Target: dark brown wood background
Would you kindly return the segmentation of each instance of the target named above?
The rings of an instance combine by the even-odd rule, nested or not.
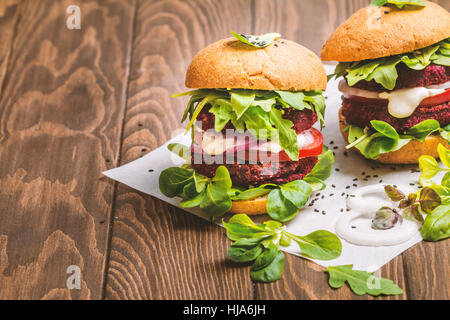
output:
[[[68,1],[0,0],[0,299],[352,299],[369,298],[354,296],[347,287],[337,290],[329,288],[326,275],[321,267],[297,257],[287,255],[284,279],[272,284],[252,284],[248,269],[229,262],[225,256],[229,242],[220,228],[155,199],[102,177],[100,172],[134,160],[167,141],[179,123],[186,100],[169,98],[172,93],[184,91],[184,71],[193,55],[207,44],[228,36],[228,30],[256,34],[276,31],[318,52],[330,33],[353,12],[370,2],[365,0],[185,0],[133,1],[105,0]],[[436,243],[422,243],[407,251],[383,267],[381,274],[400,284],[405,293],[392,299],[449,299],[449,240]],[[78,4],[82,13],[81,30],[68,30],[65,25],[67,5]],[[81,290],[66,289],[66,270],[69,265],[80,265],[82,278]],[[439,0],[440,4],[450,10],[450,0]]]

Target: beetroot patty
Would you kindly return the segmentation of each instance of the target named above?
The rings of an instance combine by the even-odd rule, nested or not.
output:
[[[281,110],[285,113],[281,114],[283,118],[292,121],[294,125],[293,128],[296,132],[298,134],[308,129],[310,129],[317,120],[317,115],[310,110],[305,109],[300,111],[296,109],[291,108],[283,109]],[[197,120],[202,122],[202,130],[214,129],[215,118],[214,114],[209,112],[210,106],[206,106],[198,115]],[[224,128],[224,133],[226,129],[235,129],[231,122],[228,122]]]
[[[342,110],[342,114],[345,118],[348,124],[355,125],[362,128],[371,127],[370,122],[372,120],[379,120],[387,122],[399,132],[402,132],[407,130],[413,126],[427,119],[434,119],[438,121],[442,127],[450,123],[450,109],[449,102],[431,107],[418,107],[410,117],[404,118],[396,118],[389,114],[386,105],[372,104],[347,99],[343,99]]]
[[[401,62],[396,67],[398,74],[398,76],[394,90],[405,88],[424,87],[444,83],[450,80],[450,67],[441,66],[439,65],[431,64],[422,70],[414,70],[409,68]],[[362,80],[351,87],[372,91],[380,92],[387,91],[384,87],[373,80],[369,82]]]
[[[223,164],[228,169],[233,185],[239,185],[244,186],[255,185],[255,186],[267,183],[283,184],[291,181],[303,179],[312,169],[318,161],[318,156],[314,156],[303,158],[297,161],[289,161],[276,163],[276,165],[270,163],[266,164]],[[209,177],[213,177],[217,168],[221,165],[219,164],[201,164],[193,164],[194,171]]]

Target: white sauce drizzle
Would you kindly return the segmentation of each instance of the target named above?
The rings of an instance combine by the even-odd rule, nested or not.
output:
[[[347,213],[343,214],[338,220],[335,226],[335,230],[338,235],[345,240],[356,245],[373,246],[388,246],[397,245],[407,241],[418,233],[418,225],[414,222],[404,219],[400,219],[392,229],[386,230],[375,230],[370,228],[371,221],[375,216],[376,211],[383,206],[394,207],[394,203],[388,199],[385,194],[383,185],[379,184],[375,184],[359,188],[353,193],[354,197],[349,197],[347,201],[347,207],[351,210]],[[367,220],[364,223],[370,226],[361,232],[358,228],[352,228],[353,223],[359,219]]]
[[[237,145],[233,137],[228,138],[221,133],[215,132],[211,134],[207,131],[202,133],[202,150],[208,154],[213,155],[218,155],[223,153],[236,145],[238,146],[244,146],[245,142],[245,137],[250,138],[249,145],[250,143],[250,149],[257,149],[261,151],[269,151],[275,153],[282,151],[282,147],[275,141],[260,142],[258,146],[257,140],[253,136],[242,134],[235,132],[235,136],[237,137]],[[309,129],[297,135],[297,143],[299,148],[305,146],[314,142],[314,138]]]
[[[401,89],[390,92],[383,92],[379,94],[380,99],[381,98],[389,100],[388,107],[388,112],[393,116],[397,118],[405,118],[411,116],[422,100],[426,98],[444,93],[446,89],[428,89],[424,87],[418,87],[414,88]]]
[[[339,83],[338,88],[346,97],[351,96],[356,96],[373,99],[386,99],[389,101],[388,106],[388,112],[393,116],[397,118],[403,118],[408,117],[413,113],[420,103],[420,102],[426,98],[444,93],[450,86],[450,81],[443,84],[426,87],[421,87],[401,89],[390,92],[391,93],[385,92],[379,93],[372,91],[349,87],[345,80],[341,80]]]

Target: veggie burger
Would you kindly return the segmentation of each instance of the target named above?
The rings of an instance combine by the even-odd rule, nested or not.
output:
[[[340,128],[344,137],[349,142],[348,148],[356,148],[364,157],[386,163],[398,164],[417,163],[420,155],[429,155],[438,158],[437,147],[440,142],[449,149],[450,132],[450,13],[435,3],[420,0],[406,1],[374,0],[369,7],[357,11],[332,34],[322,48],[321,59],[327,61],[340,61],[332,76],[343,77],[339,84],[339,89],[343,95],[342,107],[339,112]]]
[[[199,207],[210,216],[218,216],[227,212],[253,214],[267,213],[276,220],[285,221],[292,219],[307,202],[312,191],[324,188],[323,180],[329,177],[334,160],[332,151],[323,152],[323,138],[321,132],[312,126],[318,121],[322,126],[324,120],[325,102],[322,92],[326,87],[327,80],[324,68],[318,57],[308,49],[294,42],[280,38],[280,34],[272,33],[260,36],[241,35],[231,32],[234,36],[214,43],[201,50],[192,60],[187,70],[185,83],[186,87],[196,89],[173,96],[191,96],[182,120],[188,122],[187,128],[192,134],[192,146],[168,145],[170,149],[186,159],[187,163],[181,167],[168,168],[161,173],[159,183],[162,193],[170,197],[182,197],[181,207]]]

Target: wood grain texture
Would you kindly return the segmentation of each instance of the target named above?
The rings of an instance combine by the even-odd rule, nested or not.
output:
[[[114,189],[111,182],[101,178],[100,172],[118,164],[120,139],[131,45],[135,1],[84,1],[80,4],[82,15],[81,30],[67,30],[66,25],[66,9],[73,1],[28,1],[20,3],[20,20],[14,38],[13,49],[8,60],[8,71],[0,104],[0,221],[0,299],[99,299],[102,294],[111,209]],[[81,268],[81,290],[70,290],[66,288],[67,268],[72,264]]]
[[[0,3],[0,68],[0,99],[1,97],[3,83],[6,73],[8,62],[9,57],[11,52],[13,40],[15,32],[20,10],[19,9],[19,0],[5,0]]]
[[[229,245],[228,241],[220,228],[155,199],[119,185],[115,208],[115,216],[111,244],[110,262],[107,274],[106,299],[247,299],[252,298],[252,284],[248,276],[248,271],[230,264],[226,258],[226,251]],[[180,121],[187,99],[170,99],[171,94],[184,91],[184,77],[187,66],[194,54],[208,44],[227,36],[230,28],[250,32],[250,1],[224,1],[140,1],[137,15],[127,107],[121,156],[121,164],[131,161],[164,143],[181,127]],[[147,173],[150,179],[158,179],[151,173]]]
[[[422,242],[411,248],[402,254],[404,264],[403,266],[408,294],[408,298],[416,300],[431,299],[450,300],[450,268],[449,264],[450,258],[449,254],[450,248],[450,240],[446,240],[437,242]]]

